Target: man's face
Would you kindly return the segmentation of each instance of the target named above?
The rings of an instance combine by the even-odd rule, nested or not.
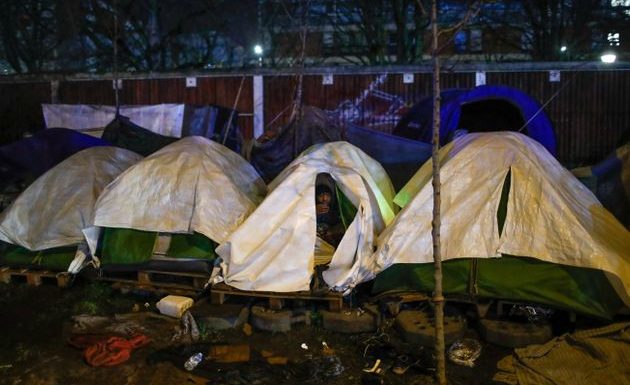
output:
[[[331,200],[331,195],[327,192],[323,192],[317,195],[317,203],[329,205]]]

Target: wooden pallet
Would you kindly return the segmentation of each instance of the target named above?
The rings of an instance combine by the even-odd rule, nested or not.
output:
[[[158,292],[162,292],[166,291],[175,294],[197,294],[203,291],[209,278],[208,274],[185,272],[174,272],[147,270],[142,271],[120,272],[103,272],[99,279],[101,281],[112,282],[114,288],[123,289],[121,288],[135,289]]]
[[[286,293],[274,292],[244,291],[231,287],[224,283],[219,283],[212,286],[211,293],[211,303],[216,304],[223,304],[227,296],[240,296],[260,298],[264,298],[268,299],[270,308],[276,310],[282,309],[284,305],[284,300],[297,300],[324,301],[328,302],[329,311],[341,311],[343,308],[343,297],[342,293],[336,292],[331,292],[321,295],[316,295],[309,291],[291,292]]]
[[[34,270],[26,268],[20,269],[5,267],[0,267],[0,282],[8,283],[15,282],[18,278],[18,277],[26,279],[26,283],[31,286],[39,286],[46,282],[54,282],[59,287],[68,287],[70,280],[70,274],[66,272],[56,272],[45,270]]]

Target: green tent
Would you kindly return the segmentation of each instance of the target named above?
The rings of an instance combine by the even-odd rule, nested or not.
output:
[[[158,233],[131,229],[115,228],[104,228],[101,237],[97,254],[103,265],[122,264],[137,264],[149,262],[152,258]],[[169,246],[164,256],[174,259],[197,259],[212,262],[216,256],[214,252],[217,244],[202,234],[194,233],[192,234],[172,234]]]
[[[535,303],[597,317],[610,318],[624,306],[626,295],[623,277],[627,275],[629,234],[589,193],[580,189],[579,183],[536,143],[518,134],[494,133],[468,135],[441,150],[443,202],[443,231],[442,246],[446,256],[443,266],[443,286],[445,295],[462,295]],[[385,269],[375,278],[373,293],[404,291],[432,292],[434,288],[430,227],[432,201],[430,183],[430,161],[398,195],[394,201],[404,207],[397,219],[381,236],[375,258]],[[521,241],[506,238],[519,236],[525,237],[524,247],[517,247]]]
[[[191,136],[177,141],[161,149],[130,168],[108,186],[95,204],[94,227],[83,230],[90,248],[103,267],[135,269],[144,265],[150,268],[156,264],[179,263],[173,269],[197,269],[198,264],[191,264],[188,268],[178,261],[205,261],[204,270],[213,262],[216,256],[214,250],[221,241],[253,211],[266,192],[266,187],[254,169],[239,155],[222,145],[202,137]]]

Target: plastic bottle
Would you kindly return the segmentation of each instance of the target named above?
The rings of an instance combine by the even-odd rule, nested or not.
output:
[[[201,353],[197,353],[193,355],[185,362],[184,366],[186,370],[191,371],[203,360],[203,354]]]

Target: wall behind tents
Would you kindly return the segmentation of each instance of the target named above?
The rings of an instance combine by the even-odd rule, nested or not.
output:
[[[522,70],[512,68],[487,70],[484,83],[515,87],[530,95],[542,104],[550,100],[545,109],[555,128],[558,144],[558,158],[569,167],[593,163],[612,152],[622,134],[630,125],[630,71],[623,68],[608,70],[601,69],[573,70],[564,62],[565,69],[560,72],[560,82],[550,82],[550,70],[553,66]],[[216,104],[232,108],[234,104],[242,77],[246,76],[236,110],[240,112],[239,123],[247,139],[264,127],[276,127],[287,122],[292,98],[295,92],[296,80],[292,73],[265,70],[256,73],[236,74],[196,74],[196,87],[186,87],[186,74],[161,74],[121,76],[123,81],[120,97],[121,104],[150,104],[169,103]],[[430,72],[419,68],[391,69],[358,68],[345,72],[333,67],[316,69],[310,68],[304,78],[303,103],[328,110],[347,111],[356,124],[391,133],[395,123],[383,108],[395,108],[399,114],[431,93],[432,81]],[[92,77],[88,78],[73,77],[44,79],[0,78],[0,141],[17,138],[26,130],[36,130],[44,126],[40,103],[91,104],[115,104],[111,77]],[[468,71],[442,73],[441,88],[470,88],[476,85],[476,72]],[[264,117],[260,124],[255,124],[256,99],[261,97],[255,90],[254,75],[262,75],[262,109]],[[324,73],[333,73],[332,84],[323,84]],[[407,83],[403,82],[403,73],[413,73],[413,80]]]

